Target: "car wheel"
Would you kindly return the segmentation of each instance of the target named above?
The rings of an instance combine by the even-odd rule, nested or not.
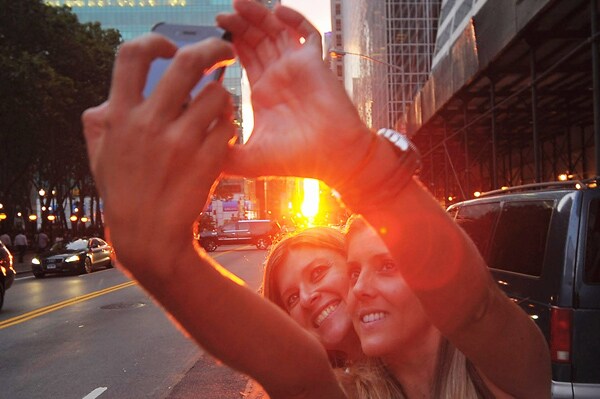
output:
[[[107,270],[109,268],[113,268],[114,264],[113,266],[112,258],[111,260],[110,258],[106,266]]]
[[[33,272],[34,277],[39,279],[40,278],[44,278],[45,276],[46,275],[42,272]]]
[[[206,240],[202,245],[207,252],[214,252],[217,248],[217,244],[213,241],[215,240]]]
[[[88,258],[86,258],[84,264],[84,268],[86,273],[91,273],[93,271],[92,268],[92,263],[90,259]]]
[[[3,305],[5,292],[4,283],[0,281],[0,310],[2,309]]]
[[[264,238],[258,238],[256,242],[256,246],[258,249],[265,250],[268,248],[269,244],[269,243],[268,239]]]

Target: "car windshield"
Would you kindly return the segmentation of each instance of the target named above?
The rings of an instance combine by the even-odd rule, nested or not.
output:
[[[64,242],[65,241],[60,241],[54,244],[51,249],[52,253],[53,252],[75,251],[87,249],[87,240],[81,239],[76,240]]]

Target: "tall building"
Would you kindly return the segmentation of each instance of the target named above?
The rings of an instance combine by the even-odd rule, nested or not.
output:
[[[365,122],[373,128],[394,126],[404,131],[406,110],[423,83],[427,80],[431,67],[441,1],[437,0],[416,1],[412,0],[389,0],[379,1],[357,0],[331,0],[332,24],[331,49],[343,51],[343,60],[332,60],[332,67],[337,74],[341,78]]]

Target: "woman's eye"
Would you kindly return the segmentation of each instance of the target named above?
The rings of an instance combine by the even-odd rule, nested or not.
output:
[[[392,260],[384,260],[381,265],[380,270],[385,272],[388,271],[394,270],[396,267],[396,265],[394,261]]]
[[[293,293],[295,294],[292,294],[287,298],[286,303],[287,308],[290,309],[298,302],[298,299],[299,297],[297,293]]]
[[[353,284],[358,280],[360,273],[360,269],[350,269],[348,275],[351,283]]]
[[[325,266],[321,266],[314,268],[311,273],[311,277],[312,281],[316,281],[322,277],[325,274],[326,268]]]

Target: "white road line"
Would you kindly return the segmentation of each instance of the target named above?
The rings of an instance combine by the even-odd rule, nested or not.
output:
[[[83,399],[94,399],[98,397],[108,389],[107,387],[101,387],[97,388],[84,397]]]

